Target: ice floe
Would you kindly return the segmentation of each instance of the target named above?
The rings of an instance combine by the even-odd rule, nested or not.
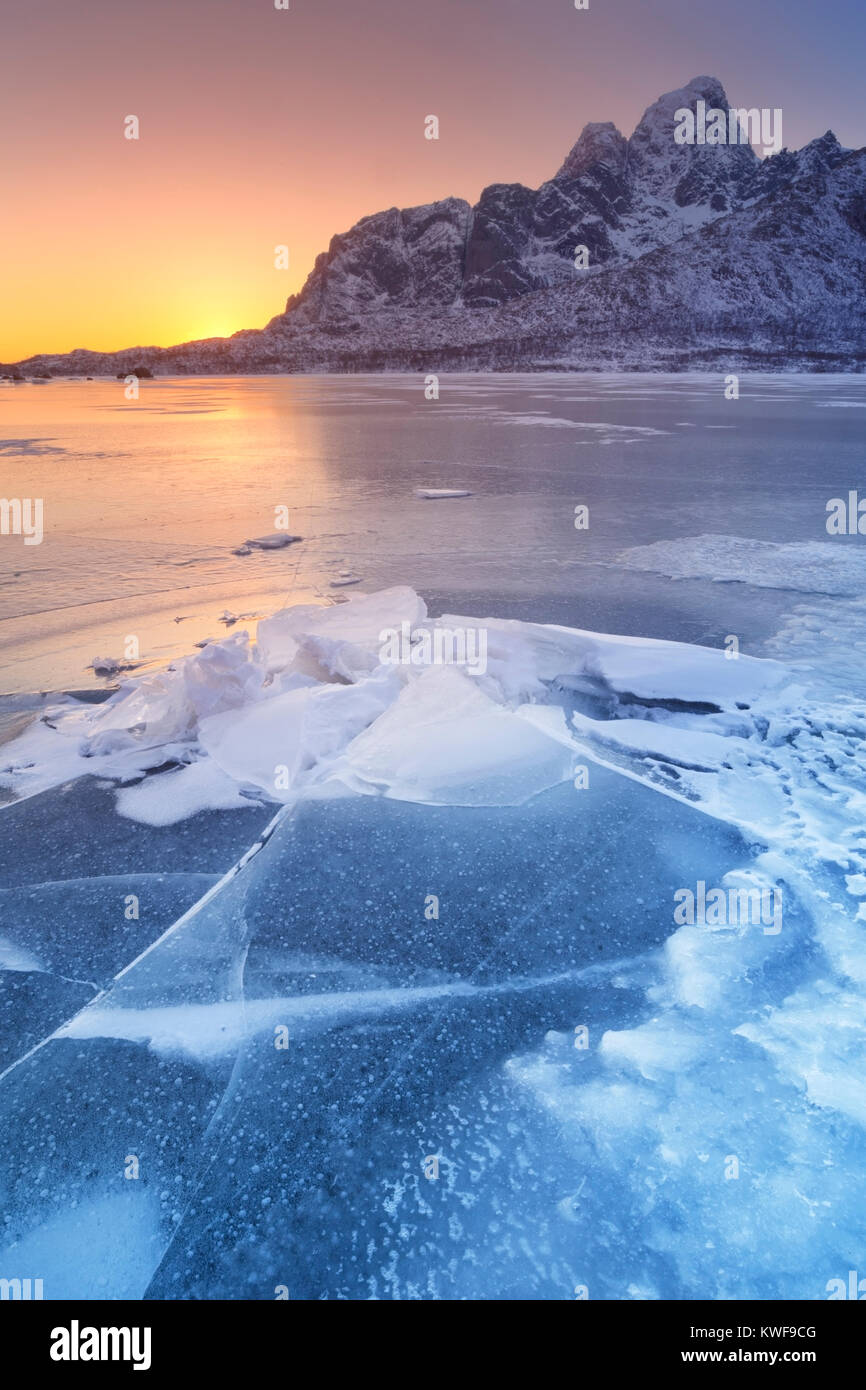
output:
[[[727,660],[724,652],[669,642],[615,637],[549,625],[448,615],[430,621],[423,600],[411,589],[396,587],[329,606],[295,605],[260,622],[255,643],[241,630],[166,669],[126,681],[101,706],[61,705],[5,748],[2,781],[19,795],[59,780],[91,770],[125,782],[176,757],[187,766],[119,791],[119,809],[150,824],[169,824],[200,809],[244,805],[243,791],[278,801],[290,799],[300,786],[334,776],[356,790],[410,800],[466,804],[512,804],[568,777],[573,754],[578,751],[634,769],[651,778],[646,762],[713,773],[757,738],[753,707],[784,684],[785,668],[774,661]],[[485,638],[485,671],[423,661],[443,647],[432,638],[455,633]],[[404,628],[415,638],[422,660],[392,665],[385,652],[387,634]]]
[[[431,500],[468,497],[472,495],[471,491],[458,489],[448,489],[416,488],[415,493],[418,497]]]
[[[832,540],[778,543],[735,536],[706,534],[657,542],[623,550],[616,559],[616,566],[662,574],[674,579],[703,579],[718,582],[738,582],[761,587],[842,596],[859,596],[866,587],[866,554]],[[824,521],[823,512],[818,515],[822,526]]]
[[[583,754],[721,809],[720,797],[698,787],[701,775],[725,782],[724,766],[742,756],[747,763],[766,738],[755,707],[779,717],[783,665],[677,643],[616,637],[550,625],[449,615],[430,621],[423,600],[409,588],[393,588],[328,606],[296,605],[261,621],[255,643],[241,630],[167,669],[127,681],[101,706],[62,705],[4,749],[3,782],[19,795],[61,779],[90,770],[126,781],[177,756],[188,765],[119,792],[119,810],[153,824],[167,824],[205,807],[243,805],[243,791],[278,801],[290,799],[299,787],[334,776],[356,790],[409,800],[465,804],[512,804],[569,777],[573,756]],[[434,663],[389,664],[384,639],[400,627],[428,640],[412,650],[437,652],[436,634],[484,634],[486,661],[484,672]],[[685,770],[674,787],[671,768]]]

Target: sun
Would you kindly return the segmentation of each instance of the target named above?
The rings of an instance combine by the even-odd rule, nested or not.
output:
[[[230,325],[226,319],[209,321],[203,329],[196,331],[194,338],[198,340],[212,338],[225,338],[229,337],[238,330],[237,325]]]

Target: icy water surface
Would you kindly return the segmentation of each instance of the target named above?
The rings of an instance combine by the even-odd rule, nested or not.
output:
[[[815,1299],[866,1261],[866,1211],[859,1192],[866,1153],[866,823],[863,538],[827,536],[826,505],[862,478],[864,384],[847,378],[742,378],[740,400],[726,402],[719,378],[545,376],[443,378],[439,401],[425,401],[421,380],[396,377],[143,382],[140,402],[124,403],[120,382],[0,388],[4,494],[45,498],[44,543],[0,537],[0,734],[0,1277],[43,1278],[46,1297],[208,1299]],[[484,636],[484,669],[387,663],[380,633],[407,623],[416,634],[454,628]],[[233,555],[244,540],[271,532],[278,505],[302,543]],[[88,668],[94,655],[119,657],[130,632],[140,637],[140,664],[110,677]],[[675,908],[700,890],[721,890],[725,913],[694,921]],[[740,889],[768,910],[743,922],[730,906]],[[417,488],[469,490],[468,498],[420,499]]]
[[[223,611],[256,617],[283,602],[340,595],[330,584],[346,574],[371,589],[407,582],[425,595],[431,610],[493,614],[716,645],[731,631],[748,644],[775,631],[784,605],[766,579],[790,583],[789,561],[774,545],[825,541],[826,500],[846,493],[862,475],[864,383],[855,377],[744,377],[740,400],[727,402],[719,376],[443,376],[438,401],[425,401],[423,379],[399,376],[143,380],[139,401],[125,401],[122,382],[53,382],[43,385],[0,385],[0,451],[4,496],[44,498],[46,539],[41,546],[0,546],[0,691],[79,687],[95,681],[85,664],[95,655],[121,655],[123,636],[134,630],[146,658],[164,659],[222,632]],[[760,588],[720,592],[709,573],[678,582],[685,539],[718,536],[726,578],[758,573]],[[305,540],[282,551],[232,555],[245,539],[273,532],[277,506],[288,507],[289,530]],[[472,497],[435,502],[414,496],[422,488],[469,488]],[[661,542],[670,549],[619,565],[621,551]],[[574,531],[574,507],[590,507],[589,530]],[[757,541],[758,553],[741,553],[741,539]],[[855,549],[857,537],[837,540],[837,549]]]

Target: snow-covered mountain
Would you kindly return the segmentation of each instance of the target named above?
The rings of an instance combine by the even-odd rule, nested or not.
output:
[[[678,109],[730,109],[719,81],[704,75],[653,103],[628,140],[610,123],[587,124],[554,177],[535,191],[518,184],[489,185],[474,207],[456,197],[405,211],[394,208],[369,216],[332,240],[300,291],[265,328],[167,349],[139,348],[109,355],[82,351],[18,363],[23,372],[116,373],[144,366],[160,372],[240,372],[473,369],[610,366],[661,368],[737,365],[862,369],[866,360],[866,150],[844,150],[830,131],[795,153],[785,149],[761,161],[750,144],[678,144],[674,138]]]

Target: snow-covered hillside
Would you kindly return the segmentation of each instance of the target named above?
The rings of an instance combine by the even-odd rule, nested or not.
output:
[[[164,373],[485,369],[745,366],[862,369],[866,356],[866,322],[862,308],[866,276],[866,151],[845,151],[830,131],[795,153],[784,149],[762,161],[749,144],[677,144],[675,112],[684,108],[731,109],[718,80],[701,76],[651,105],[628,140],[610,123],[587,125],[555,176],[536,191],[514,183],[486,187],[475,207],[456,197],[405,211],[394,208],[364,218],[321,253],[304,287],[264,329],[167,348],[138,348],[107,354],[84,351],[28,359],[17,367],[25,373],[118,373],[144,366]]]

